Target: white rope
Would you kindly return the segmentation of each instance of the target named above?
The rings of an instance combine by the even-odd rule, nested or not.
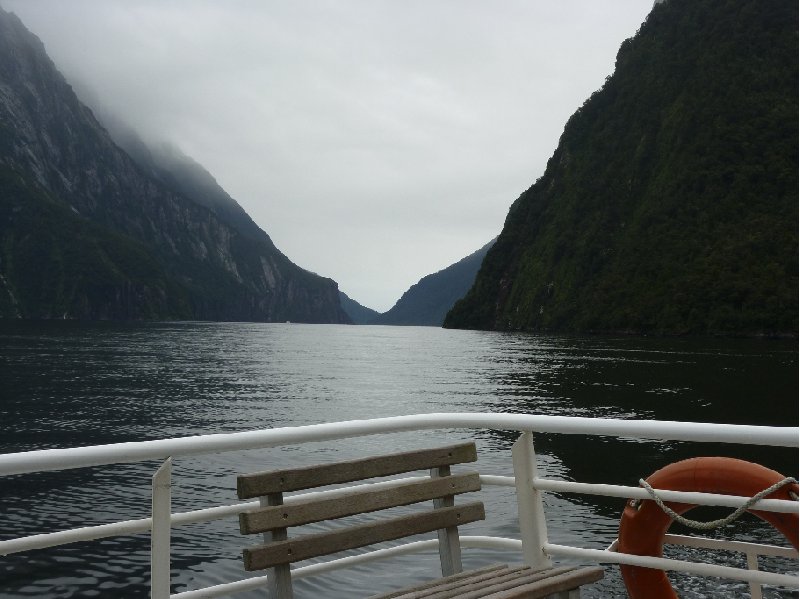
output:
[[[751,497],[748,501],[726,517],[721,519],[705,522],[689,519],[678,514],[664,503],[664,501],[658,496],[656,492],[644,479],[640,479],[640,485],[644,487],[659,507],[674,520],[688,527],[700,530],[710,530],[730,523],[739,518],[743,513],[751,508],[755,504],[762,499],[788,484],[797,483],[797,480],[791,477],[787,477]]]

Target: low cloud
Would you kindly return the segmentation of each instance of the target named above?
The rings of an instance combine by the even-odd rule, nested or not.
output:
[[[207,168],[292,260],[311,271],[336,279],[347,294],[374,309],[387,310],[408,286],[481,247],[500,231],[509,206],[543,171],[568,117],[611,74],[618,45],[636,31],[650,7],[639,1],[549,3],[505,0],[499,3],[453,0],[396,2],[387,0],[261,2],[242,0],[227,2],[176,0],[3,0],[42,40],[59,68],[148,139],[172,142]]]

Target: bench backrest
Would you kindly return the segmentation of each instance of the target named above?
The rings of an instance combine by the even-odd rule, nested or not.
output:
[[[239,499],[260,498],[262,507],[240,514],[240,529],[242,534],[265,533],[265,543],[243,550],[245,569],[249,571],[273,568],[273,593],[278,597],[292,597],[289,564],[311,558],[432,531],[439,531],[440,551],[443,576],[461,572],[461,565],[457,526],[486,518],[481,501],[455,506],[454,495],[481,489],[478,473],[451,475],[449,466],[478,460],[474,442],[452,446],[379,456],[344,462],[241,475],[236,479]],[[431,500],[433,509],[288,539],[286,528]],[[406,473],[429,469],[431,478],[424,480],[388,482],[316,498],[300,498],[284,505],[283,493]]]

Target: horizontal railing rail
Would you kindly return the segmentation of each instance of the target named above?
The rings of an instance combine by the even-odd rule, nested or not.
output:
[[[798,448],[798,428],[716,424],[582,418],[517,414],[437,413],[259,430],[253,431],[62,449],[49,449],[0,455],[0,476],[4,476],[143,461],[264,448],[373,435],[436,429],[486,429],[544,433],[555,433],[639,439],[759,445]],[[762,584],[798,587],[797,576],[758,570],[757,555],[776,555],[796,558],[797,551],[750,543],[729,542],[725,548],[745,552],[750,570],[682,560],[622,554],[610,550],[588,549],[549,543],[543,518],[524,524],[520,513],[523,540],[473,536],[462,537],[463,546],[510,550],[530,556],[530,539],[537,536],[538,550],[546,561],[552,556],[574,558],[601,563],[619,563],[731,578],[750,582],[752,590]],[[169,472],[163,473],[158,492],[154,481],[154,516],[0,541],[0,556],[89,540],[151,532],[161,532],[169,557],[169,528],[234,516],[260,504],[256,501],[170,514],[169,503]],[[515,455],[515,476],[481,475],[482,484],[516,487],[518,499],[529,492],[530,511],[542,508],[540,492],[573,493],[632,499],[650,499],[646,490],[636,487],[546,479],[535,475],[535,457],[531,451],[528,476],[521,477]],[[300,578],[393,555],[429,550],[437,546],[438,540],[419,541],[295,569],[292,576]],[[667,501],[737,508],[745,503],[747,498],[703,493],[660,490],[659,494]],[[264,586],[267,578],[262,576],[176,594],[171,598],[215,597]],[[753,507],[763,511],[798,513],[798,502],[764,498]],[[670,542],[697,547],[718,547],[721,541],[668,535]],[[287,498],[287,503],[314,495],[332,495],[349,491],[352,487],[308,493]],[[168,566],[159,576],[166,576],[166,593],[158,596],[169,596]],[[162,506],[156,516],[156,493]],[[360,487],[393,483],[389,481]]]
[[[149,517],[61,531],[21,537],[0,542],[0,556],[57,546],[66,544],[150,532],[153,522]],[[236,516],[240,513],[260,507],[259,500],[183,512],[172,513],[170,522],[172,527],[212,521]],[[427,480],[423,477],[407,477],[400,479],[338,488],[287,496],[284,503],[290,505],[299,501],[320,498],[331,498],[361,489],[367,488],[375,490],[402,481]]]
[[[734,567],[660,557],[627,554],[598,549],[589,549],[548,543],[543,546],[546,553],[553,556],[592,560],[601,563],[613,563],[691,573],[703,576],[712,576],[762,584],[769,584],[797,588],[798,580],[797,576],[756,570],[746,570]]]
[[[148,517],[35,535],[0,541],[0,556],[80,542],[145,533],[152,529],[152,518]],[[613,497],[650,499],[644,490],[638,487],[603,485],[588,485],[581,483],[535,479],[534,488],[547,491],[602,495]],[[183,512],[172,513],[171,524],[174,527],[229,518],[260,506],[258,500]],[[665,492],[663,496],[670,501],[736,508],[745,503],[748,498],[703,493]],[[287,505],[297,501],[325,496],[332,497],[363,488],[375,489],[398,481],[394,480],[288,496],[285,500]],[[798,512],[798,503],[784,500],[762,500],[754,505],[754,509],[787,513]],[[482,475],[480,477],[482,485],[514,487],[516,482],[513,476]],[[583,490],[587,487],[613,487],[614,494]],[[764,555],[782,555],[791,557],[791,549],[773,548],[784,550],[777,553],[760,553]],[[404,477],[402,481],[424,480],[424,477]]]
[[[779,427],[641,420],[628,420],[501,413],[433,413],[258,430],[235,433],[226,433],[60,449],[48,449],[0,455],[0,476],[161,459],[184,456],[217,453],[400,432],[445,429],[486,429],[619,437],[623,438],[760,445],[797,448],[800,444],[797,427]]]
[[[586,483],[540,478],[533,478],[533,486],[536,490],[563,493],[570,493],[586,495],[594,495],[627,499],[653,499],[644,488],[630,486]],[[737,508],[747,503],[750,498],[710,493],[678,491],[674,491],[659,489],[658,493],[661,498],[667,501],[700,505]],[[762,499],[753,504],[752,509],[762,511],[786,513],[794,513],[800,511],[798,502],[778,499]],[[512,487],[516,485],[514,478],[509,476],[481,475],[481,480],[483,484]]]
[[[798,550],[788,547],[781,547],[757,543],[700,537],[682,535],[666,534],[664,537],[664,543],[671,545],[678,545],[697,548],[714,549],[722,548],[747,554],[755,554],[763,556],[771,556],[795,559],[798,559]]]

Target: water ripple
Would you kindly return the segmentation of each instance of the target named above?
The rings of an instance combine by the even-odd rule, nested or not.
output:
[[[0,452],[161,438],[439,411],[478,411],[787,425],[797,425],[797,350],[792,342],[555,337],[408,327],[364,327],[223,323],[0,323]],[[155,462],[9,477],[0,481],[0,539],[148,516],[150,503],[149,486]],[[478,443],[481,472],[511,475],[510,448],[517,434],[506,431],[448,431],[410,433],[178,459],[174,463],[173,509],[179,512],[235,502],[235,476],[243,472],[348,459],[399,448],[425,447],[472,438]],[[78,544],[0,558],[0,596],[5,597],[147,597],[149,573],[148,534]],[[796,451],[618,440],[541,434],[535,436],[540,474],[570,480],[631,484],[666,463],[702,452],[749,458],[790,474],[798,472]],[[244,545],[235,518],[175,528],[172,535],[173,593],[243,578],[240,553]],[[621,500],[545,494],[550,540],[602,549],[616,536]],[[436,575],[435,555],[397,557],[384,568],[361,567],[298,582],[296,596],[342,598],[421,581]],[[517,516],[513,490],[490,486],[480,492],[490,518],[464,527],[464,534],[517,535]],[[674,583],[683,597],[725,597],[746,587],[681,576]],[[583,593],[588,597],[624,597],[617,569],[608,567],[606,580]],[[760,541],[779,541],[772,529],[747,520],[730,535]],[[472,568],[505,560],[498,552],[467,550],[464,564]],[[769,588],[764,597],[793,596]]]

